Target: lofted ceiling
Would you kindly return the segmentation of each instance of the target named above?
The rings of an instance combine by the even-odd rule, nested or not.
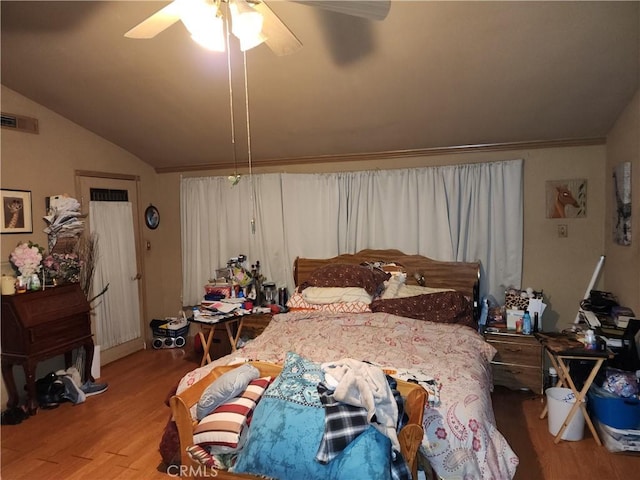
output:
[[[371,21],[288,1],[265,1],[303,43],[303,49],[289,56],[275,56],[265,44],[246,52],[250,121],[251,154],[254,165],[295,163],[321,157],[336,159],[361,154],[431,149],[466,145],[604,138],[640,85],[640,2],[445,2],[393,0],[387,19]],[[170,2],[120,1],[1,1],[1,82],[10,88],[125,149],[161,172],[226,167],[248,163],[242,52],[232,43],[232,68],[236,147],[231,143],[230,94],[226,54],[206,51],[192,41],[180,21],[150,40],[125,39],[124,33]]]

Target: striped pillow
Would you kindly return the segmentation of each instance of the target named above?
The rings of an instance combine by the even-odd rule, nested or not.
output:
[[[242,394],[216,408],[213,412],[202,419],[194,430],[194,444],[200,445],[212,453],[230,453],[239,450],[242,446],[251,415],[258,401],[271,381],[271,377],[265,377],[252,380]]]

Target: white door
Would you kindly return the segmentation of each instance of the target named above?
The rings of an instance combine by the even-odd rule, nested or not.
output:
[[[126,177],[110,178],[106,175],[83,172],[77,175],[78,185],[83,213],[87,214],[85,231],[97,234],[98,256],[93,282],[93,294],[95,295],[108,285],[107,292],[92,303],[92,326],[96,345],[101,345],[101,363],[105,364],[144,348],[144,327],[142,323],[141,266],[139,259],[139,238],[137,190],[137,177]]]

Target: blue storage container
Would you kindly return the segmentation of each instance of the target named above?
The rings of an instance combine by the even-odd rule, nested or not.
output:
[[[591,414],[603,424],[619,429],[640,429],[640,401],[636,398],[625,398],[613,395],[599,387],[593,386],[589,389],[588,396],[588,403]]]

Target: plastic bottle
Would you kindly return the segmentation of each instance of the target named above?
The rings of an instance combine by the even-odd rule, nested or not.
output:
[[[192,310],[192,316],[193,320],[199,319],[200,316],[200,312],[198,307],[196,306],[194,306]]]
[[[534,316],[533,331],[535,333],[539,331],[540,329],[539,320],[539,316],[538,312],[534,312]]]
[[[550,388],[556,387],[556,386],[558,382],[558,377],[556,369],[554,367],[550,367],[548,371],[548,376],[546,384],[545,389]]]
[[[532,332],[532,322],[531,317],[528,311],[526,309],[523,316],[523,322],[522,333],[526,335],[530,335]]]
[[[593,330],[590,329],[585,332],[585,340],[586,348],[590,350],[592,350],[596,348],[596,338],[595,334]]]
[[[483,333],[487,325],[488,313],[488,302],[486,298],[483,298],[481,307],[481,311],[479,320],[478,325],[480,334],[481,333]]]

